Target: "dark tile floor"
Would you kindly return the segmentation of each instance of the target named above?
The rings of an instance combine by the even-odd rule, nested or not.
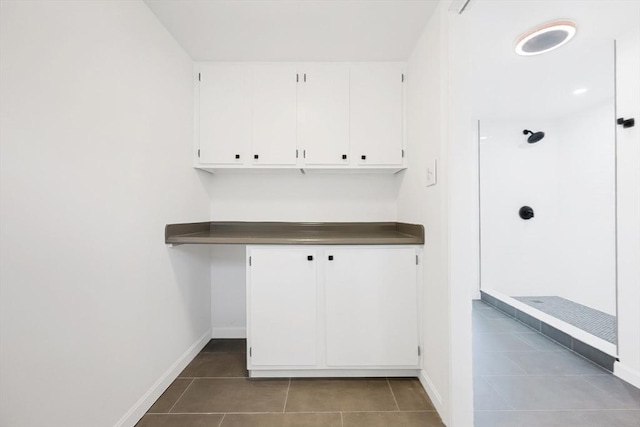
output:
[[[474,384],[475,427],[640,427],[640,390],[624,382],[598,366],[561,346],[525,325],[480,301],[474,301],[473,320]]]
[[[294,379],[248,379],[246,368],[246,340],[212,340],[185,369],[138,423],[137,427],[377,427],[445,427],[418,381],[412,378]]]

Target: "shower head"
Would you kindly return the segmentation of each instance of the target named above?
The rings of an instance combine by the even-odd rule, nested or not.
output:
[[[540,131],[535,133],[529,130],[524,129],[523,134],[525,135],[530,134],[530,135],[527,140],[528,143],[532,144],[537,142],[543,139],[545,135],[545,133]]]

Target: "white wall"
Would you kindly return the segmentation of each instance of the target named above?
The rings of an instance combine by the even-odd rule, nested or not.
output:
[[[558,276],[563,276],[562,248],[558,246],[559,216],[559,197],[558,184],[559,176],[558,145],[562,140],[556,128],[550,121],[524,120],[518,121],[480,121],[480,138],[487,138],[480,141],[480,181],[481,253],[482,288],[495,290],[511,296],[548,295],[557,295]],[[545,139],[535,144],[528,144],[522,131],[529,128],[546,131]],[[518,216],[519,208],[525,205],[532,206],[536,216],[526,222]]]
[[[501,121],[481,120],[480,126],[480,153],[482,270],[482,287],[511,296],[555,295],[615,315],[615,132],[613,99],[606,103],[553,120],[522,120]],[[526,128],[545,131],[545,139],[529,145],[521,131]],[[519,207],[529,205],[534,209],[535,217],[527,222],[518,216]],[[613,81],[613,56],[611,51],[611,73],[607,81]]]
[[[298,170],[275,173],[245,175],[237,174],[221,174],[214,177],[211,186],[212,203],[211,208],[212,220],[259,221],[300,221],[304,222],[323,221],[395,221],[397,216],[396,203],[398,184],[392,175],[365,174],[361,175],[337,174],[316,174],[309,172],[303,175]]]
[[[452,229],[450,212],[452,187],[450,161],[456,154],[450,151],[449,103],[452,93],[449,81],[449,48],[450,16],[447,10],[448,2],[441,2],[410,57],[407,76],[408,118],[408,169],[400,175],[402,183],[398,200],[398,221],[420,223],[425,226],[425,241],[421,304],[422,308],[421,339],[423,348],[421,380],[444,421],[449,426],[464,427],[472,425],[470,305],[471,293],[466,276],[462,282],[462,296],[454,289],[450,267],[452,249],[451,244]],[[437,160],[437,185],[426,188],[426,166]],[[452,304],[460,304],[459,317],[452,318]]]
[[[165,223],[208,219],[207,177],[191,168],[192,120],[192,63],[141,1],[50,1],[2,2],[0,30],[1,126],[0,209],[0,425],[10,427],[48,427],[133,425],[171,380],[182,357],[209,337],[209,252],[206,248],[188,247],[167,248],[162,241]]]
[[[302,174],[297,170],[260,174],[220,174],[214,176],[210,186],[211,200],[211,219],[217,221],[294,221],[298,222],[347,221],[397,221],[397,197],[399,184],[393,175],[359,174]],[[244,246],[219,246],[212,249],[212,332],[214,337],[244,337],[246,333],[245,303],[245,269]]]

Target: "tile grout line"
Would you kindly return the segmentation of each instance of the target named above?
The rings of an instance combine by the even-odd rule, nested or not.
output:
[[[224,420],[227,414],[225,412],[222,417],[219,424],[218,423],[218,427],[221,427]]]
[[[623,407],[621,410],[633,410],[632,408],[628,408],[624,407],[625,406],[628,406],[620,399],[619,399],[607,390],[595,384],[588,381],[584,377],[590,375],[588,374],[584,375],[578,375],[581,379],[583,381],[590,386],[604,393],[609,395],[616,401],[622,405],[623,405]]]
[[[398,403],[392,388],[388,377],[387,376],[386,381],[387,383],[392,396],[396,406],[398,412],[399,411],[400,411]]]
[[[186,376],[188,377],[179,377],[176,379],[245,379],[249,377],[245,376],[232,376],[234,377],[228,376],[215,377],[207,376],[198,376],[190,377]]]
[[[559,412],[563,413],[570,412],[596,412],[594,413],[603,412],[640,412],[640,410],[634,409],[514,409],[516,410],[508,409],[485,409],[483,410],[474,410],[474,412],[508,412],[506,413],[519,412],[546,413]],[[600,425],[595,426],[600,427]]]
[[[524,410],[522,409],[517,409],[489,382],[486,378],[480,377],[489,387],[492,390],[513,410]]]
[[[344,412],[340,411],[341,427],[344,427],[343,413]]]
[[[273,415],[282,414],[282,412],[277,412],[260,411],[256,412],[184,412],[162,413],[151,413],[148,415],[223,415]],[[436,409],[430,410],[412,410],[398,411],[394,410],[390,411],[377,410],[345,411],[348,413],[391,413],[391,414],[399,412],[408,413],[437,413]],[[328,411],[296,411],[288,412],[285,414],[336,414],[340,411],[330,410]]]
[[[285,397],[284,405],[282,413],[285,413],[286,411],[286,407],[288,399],[289,392],[291,384],[291,378],[289,378],[288,385]]]
[[[171,407],[167,413],[171,413],[171,412],[184,395],[193,383],[195,380],[195,378],[191,380],[191,381],[182,393]]]
[[[511,362],[525,373],[526,374],[522,375],[528,377],[533,375],[528,371],[515,360],[510,357],[509,356],[509,355],[505,353],[509,353],[510,352],[505,352],[504,357]],[[557,376],[552,374],[551,374],[551,376]],[[536,353],[534,352],[527,352],[530,353]]]

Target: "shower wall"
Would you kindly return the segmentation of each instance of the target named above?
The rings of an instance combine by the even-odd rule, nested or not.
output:
[[[480,122],[480,142],[481,283],[482,289],[492,289],[510,296],[532,296],[555,295],[615,315],[615,136],[613,98],[563,118],[501,121],[485,120]],[[546,132],[545,138],[538,143],[527,144],[523,129]],[[536,216],[530,220],[522,220],[517,211],[524,205],[533,207]]]

